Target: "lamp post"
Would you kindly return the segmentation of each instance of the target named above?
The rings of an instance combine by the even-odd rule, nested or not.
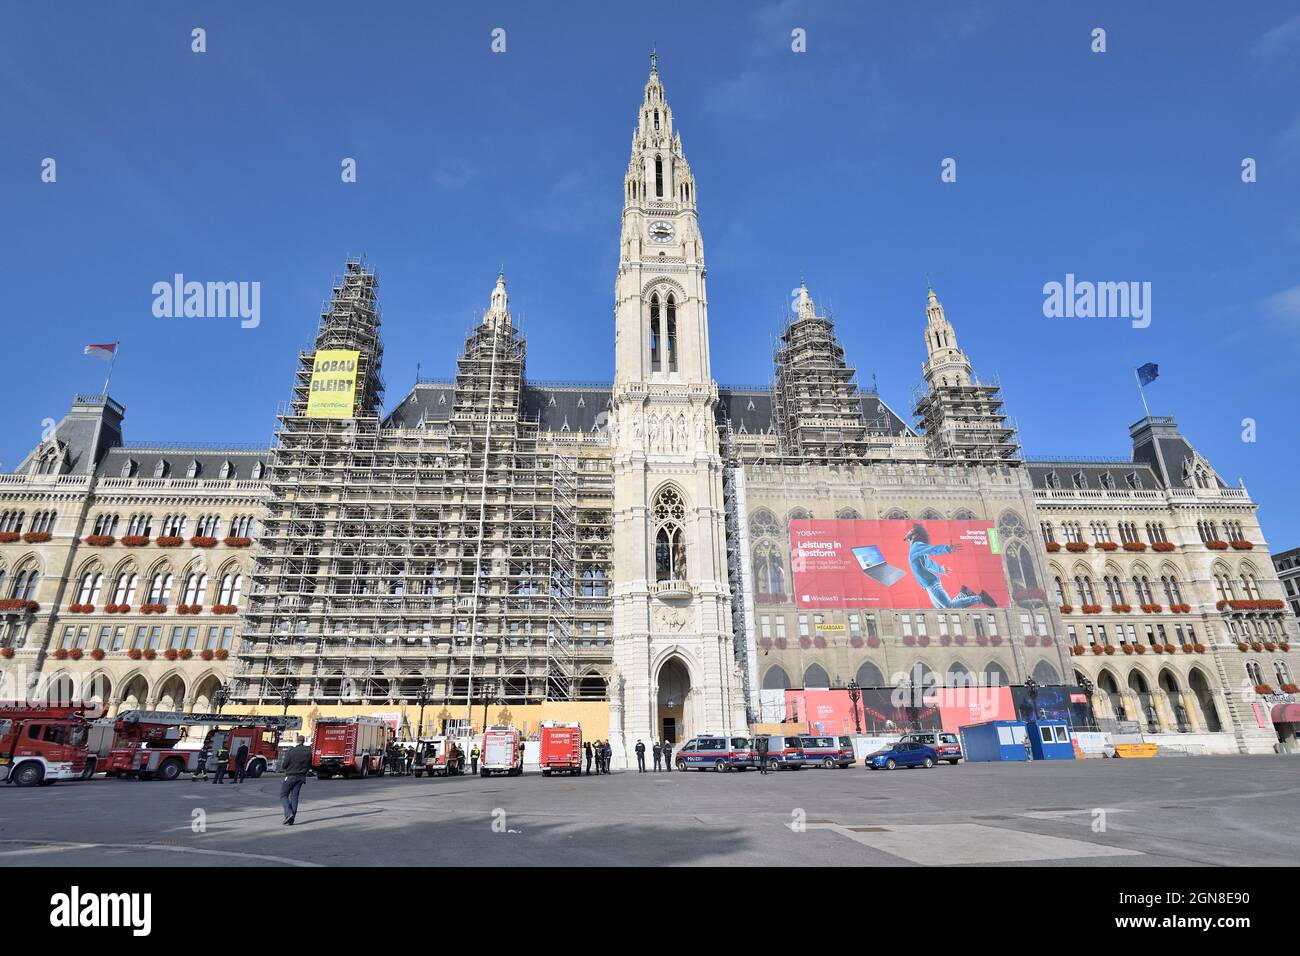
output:
[[[1094,683],[1087,677],[1085,676],[1080,679],[1080,686],[1084,693],[1088,701],[1088,715],[1092,725],[1094,728],[1098,726],[1096,721],[1095,708],[1093,699],[1096,689]]]
[[[853,718],[855,726],[855,734],[860,736],[862,732],[858,706],[861,696],[861,691],[855,677],[848,682],[848,694],[851,704]]]
[[[1031,676],[1025,679],[1024,686],[1030,699],[1033,720],[1037,721],[1039,717],[1038,705],[1037,701],[1039,692],[1039,686],[1036,680]]]
[[[419,706],[419,722],[416,735],[417,741],[423,736],[423,723],[424,711],[430,700],[430,696],[429,681],[425,678],[422,682],[418,690],[416,699]]]

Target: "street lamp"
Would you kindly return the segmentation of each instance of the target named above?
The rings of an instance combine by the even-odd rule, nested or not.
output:
[[[1039,686],[1036,680],[1032,676],[1025,678],[1024,685],[1025,689],[1030,699],[1033,719],[1036,721],[1039,720],[1039,714],[1037,701],[1039,692]]]
[[[855,734],[860,736],[862,732],[858,706],[861,696],[861,690],[855,678],[851,678],[848,683],[848,695],[850,700],[855,727]]]
[[[421,684],[418,690],[416,699],[419,706],[419,722],[416,736],[417,740],[423,736],[423,721],[424,711],[430,700],[430,691],[428,679],[424,679]]]

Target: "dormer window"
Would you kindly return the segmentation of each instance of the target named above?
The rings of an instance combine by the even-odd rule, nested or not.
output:
[[[1050,471],[1045,477],[1045,483],[1048,488],[1053,489],[1060,489],[1060,481],[1059,477],[1055,471]]]
[[[153,473],[153,478],[163,478],[167,477],[169,470],[168,463],[163,459],[159,459],[155,466]]]
[[[135,476],[137,468],[137,463],[133,460],[128,458],[123,463],[120,473],[121,478],[130,478]]]
[[[229,480],[233,474],[233,465],[229,460],[225,460],[222,464],[219,473],[219,477],[223,480]]]
[[[201,470],[200,463],[196,460],[191,460],[187,469],[186,478],[193,479],[199,477]]]
[[[1131,472],[1126,477],[1126,481],[1129,487],[1134,490],[1141,490],[1143,486],[1140,475],[1136,472]]]
[[[259,460],[254,465],[251,474],[252,479],[259,480],[262,478],[264,469],[263,462]]]
[[[1088,484],[1087,477],[1085,473],[1081,471],[1075,473],[1072,477],[1072,481],[1074,489],[1088,489]]]

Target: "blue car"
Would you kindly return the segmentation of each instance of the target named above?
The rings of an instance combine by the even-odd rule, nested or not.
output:
[[[923,767],[927,769],[934,767],[939,759],[938,752],[932,747],[915,742],[901,741],[889,748],[880,750],[868,755],[865,761],[868,768],[874,770],[892,770],[898,767]]]

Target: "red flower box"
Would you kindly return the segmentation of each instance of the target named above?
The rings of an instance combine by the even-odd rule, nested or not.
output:
[[[850,638],[850,643],[852,647],[857,648],[861,648],[863,645],[863,638],[860,636],[854,636]]]
[[[148,536],[142,535],[126,535],[121,538],[121,544],[128,547],[137,547],[147,545],[149,541]]]
[[[1060,606],[1060,612],[1063,614],[1069,614],[1073,613],[1073,605],[1064,604]]]
[[[1300,686],[1298,686],[1294,683],[1285,683],[1282,688],[1285,692],[1293,694],[1300,693]]]
[[[1100,655],[1106,652],[1106,648],[1102,645],[1097,644],[1092,646],[1092,650],[1095,655]]]
[[[814,646],[820,649],[824,649],[827,645],[824,637],[819,636],[814,638]]]
[[[100,648],[96,648],[91,652],[91,656],[95,661],[100,661],[104,659],[106,655],[104,650]]]
[[[1195,649],[1196,653],[1200,654],[1204,654],[1206,651],[1206,645],[1199,643],[1195,645]]]
[[[243,548],[251,545],[251,539],[247,537],[230,536],[223,539],[223,542],[226,546],[234,548]]]
[[[1024,646],[1029,647],[1037,646],[1037,638],[1032,634],[1030,635],[1025,635],[1023,639]]]
[[[53,657],[58,660],[66,660],[68,657],[68,651],[62,648],[58,648],[53,653]]]
[[[143,656],[141,649],[133,648],[128,651],[128,657],[133,660],[139,661]]]
[[[201,660],[208,661],[213,660],[214,654],[211,649],[203,649],[200,653]],[[768,643],[770,646],[770,639],[765,639]]]
[[[1160,654],[1164,652],[1164,645],[1157,644],[1152,646],[1153,653]]]
[[[1117,613],[1130,613],[1132,609],[1131,605],[1127,604],[1113,604],[1111,607],[1112,612]]]
[[[165,604],[142,604],[140,609],[142,614],[161,614],[166,613],[167,607]]]
[[[994,646],[1000,646],[1002,642],[1001,636],[996,636],[996,635],[990,638],[990,643]]]
[[[872,636],[867,639],[867,646],[871,648],[879,648],[881,645],[881,641],[879,637]]]
[[[1262,684],[1254,686],[1257,694],[1265,695],[1274,693],[1273,688],[1267,684]]]
[[[759,646],[765,650],[771,649],[772,645],[772,639],[766,637],[759,640]]]
[[[15,653],[13,647],[0,648],[0,657],[7,659],[12,659]]]
[[[1157,552],[1166,553],[1175,551],[1176,547],[1172,542],[1162,541],[1153,544],[1152,549]]]
[[[181,545],[185,540],[179,536],[161,536],[155,539],[156,544],[161,547],[175,547]]]
[[[1113,655],[1115,652],[1115,647],[1111,645],[1107,645],[1104,652],[1108,655]]]
[[[1135,653],[1140,655],[1145,654],[1146,650],[1146,646],[1139,644],[1135,646]]]
[[[179,655],[177,649],[168,647],[163,654],[168,661],[175,661]]]
[[[196,548],[208,548],[215,547],[217,540],[215,537],[203,536],[195,536],[191,538],[189,543]]]
[[[217,660],[222,661],[226,660],[229,656],[229,652],[224,649],[219,649],[215,651],[215,656]]]
[[[919,636],[916,641],[918,646],[925,647],[929,646],[930,642],[930,638],[927,636]]]
[[[1251,644],[1252,649],[1258,652],[1263,650],[1263,643],[1259,641],[1252,641]]]
[[[21,536],[19,532],[0,532],[0,543],[10,543],[17,542]]]
[[[1240,640],[1237,644],[1239,651],[1245,652],[1249,650],[1249,643]]]
[[[1071,553],[1083,553],[1089,551],[1089,545],[1085,542],[1070,542],[1066,544],[1066,550]]]
[[[1280,649],[1285,652],[1290,650],[1290,643],[1287,641],[1281,641],[1279,644]]]
[[[29,532],[22,535],[23,540],[28,543],[42,543],[50,541],[52,536],[50,532]]]
[[[111,545],[115,542],[115,538],[110,535],[92,535],[84,537],[84,543],[90,546],[106,546]]]
[[[157,658],[157,652],[153,649],[145,649],[143,652],[144,659],[152,661]]]
[[[83,656],[83,651],[79,648],[73,648],[68,651],[67,657],[74,661],[81,660]]]
[[[1228,543],[1234,550],[1253,550],[1253,543],[1245,540],[1233,540]]]
[[[1130,552],[1145,552],[1147,548],[1146,544],[1142,542],[1126,542],[1122,545],[1124,550]]]
[[[911,635],[906,635],[902,637],[902,642],[904,646],[910,647],[915,646],[915,637]]]
[[[1100,550],[1110,552],[1118,549],[1118,545],[1114,542],[1105,541],[1103,542],[1096,542],[1095,547]]]
[[[79,613],[86,614],[93,613],[95,609],[95,606],[91,604],[86,604],[84,605],[75,603],[68,606],[68,611],[71,613]]]
[[[1276,646],[1274,642],[1268,641],[1264,644],[1264,649],[1270,652],[1275,651]]]
[[[1172,654],[1176,653],[1177,647],[1173,644],[1165,644],[1164,647],[1165,653]]]
[[[1159,604],[1142,604],[1141,609],[1147,613],[1161,613],[1163,610],[1163,606]]]
[[[1085,605],[1081,607],[1084,614],[1100,614],[1102,610],[1102,605]]]
[[[799,646],[803,649],[807,649],[811,647],[811,639],[807,637],[799,637]]]
[[[939,639],[940,646],[945,647],[950,646],[952,638],[948,635],[941,635]]]
[[[988,646],[989,640],[985,635],[979,635],[976,640],[978,646],[983,647]]]
[[[1075,645],[1071,647],[1071,651],[1072,655],[1076,656],[1080,656],[1084,654],[1086,649],[1081,645]]]
[[[1182,649],[1184,653],[1190,654],[1195,652],[1195,645],[1189,644],[1182,645]]]
[[[1206,548],[1213,550],[1228,550],[1228,543],[1221,540],[1210,540],[1205,542]]]
[[[1057,542],[1046,542],[1046,550],[1050,553],[1058,553],[1061,549],[1061,545]]]
[[[21,611],[32,613],[38,612],[40,607],[37,602],[18,599],[5,599],[0,601],[0,612],[14,612]]]
[[[958,646],[965,646],[967,642],[967,637],[963,633],[962,635],[958,635],[954,638],[955,642]]]
[[[193,650],[186,648],[180,650],[178,655],[181,660],[190,660],[193,656]]]

